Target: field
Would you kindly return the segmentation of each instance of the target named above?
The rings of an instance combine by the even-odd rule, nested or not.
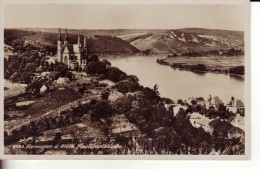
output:
[[[209,56],[205,57],[176,57],[163,59],[167,62],[171,64],[177,63],[178,64],[183,64],[192,65],[203,64],[209,69],[215,69],[226,70],[233,67],[242,66],[244,65],[244,57],[242,56],[224,57],[226,56]]]

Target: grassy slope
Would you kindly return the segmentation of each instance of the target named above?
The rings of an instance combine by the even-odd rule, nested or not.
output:
[[[148,32],[145,34],[141,34],[141,32],[134,34],[128,34],[118,36],[129,42],[134,46],[141,50],[145,50],[150,49],[156,53],[171,53],[173,52],[182,53],[190,51],[195,51],[218,50],[222,49],[226,50],[232,48],[236,46],[242,50],[244,47],[243,31],[218,30],[213,29],[191,28],[185,28],[183,29],[169,30],[154,32]]]

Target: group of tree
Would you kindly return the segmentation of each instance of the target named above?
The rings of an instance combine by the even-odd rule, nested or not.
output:
[[[242,49],[238,49],[232,48],[231,49],[215,50],[198,51],[191,50],[191,51],[183,53],[180,55],[183,56],[193,57],[204,56],[212,55],[219,56],[235,56],[244,55],[244,51]],[[173,56],[175,56],[174,54]]]
[[[10,55],[8,59],[6,58],[5,57],[4,64],[4,78],[7,79],[8,79],[13,82],[27,83],[27,84],[31,82],[32,78],[32,75],[39,66],[41,62],[41,58],[42,59],[38,52],[39,51],[33,50],[32,51],[28,51],[22,54],[15,54],[11,56]]]
[[[230,74],[244,75],[245,74],[245,70],[244,66],[236,66],[238,67],[230,68],[229,71]]]

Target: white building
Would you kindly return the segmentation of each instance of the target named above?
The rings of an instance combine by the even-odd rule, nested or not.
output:
[[[245,108],[244,103],[240,100],[234,100],[230,102],[232,103],[227,105],[226,104],[227,109],[232,112],[235,113],[240,113],[244,114],[245,112]]]

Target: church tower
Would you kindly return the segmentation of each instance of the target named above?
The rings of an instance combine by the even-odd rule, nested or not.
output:
[[[80,36],[78,33],[78,49],[79,53],[77,59],[78,64],[81,65],[82,63],[82,56],[81,52],[82,50],[81,49]]]
[[[61,47],[62,49],[62,40],[60,28],[59,29],[59,35],[57,43],[57,51],[58,61],[62,60]]]
[[[88,58],[87,44],[87,36],[84,36],[84,41],[83,46],[84,56],[83,61],[82,61],[84,66],[86,66]]]
[[[85,52],[87,53],[87,38],[88,37],[84,36],[84,47],[83,47]]]
[[[64,45],[67,45],[68,43],[68,38],[67,27],[66,29],[65,36]]]

